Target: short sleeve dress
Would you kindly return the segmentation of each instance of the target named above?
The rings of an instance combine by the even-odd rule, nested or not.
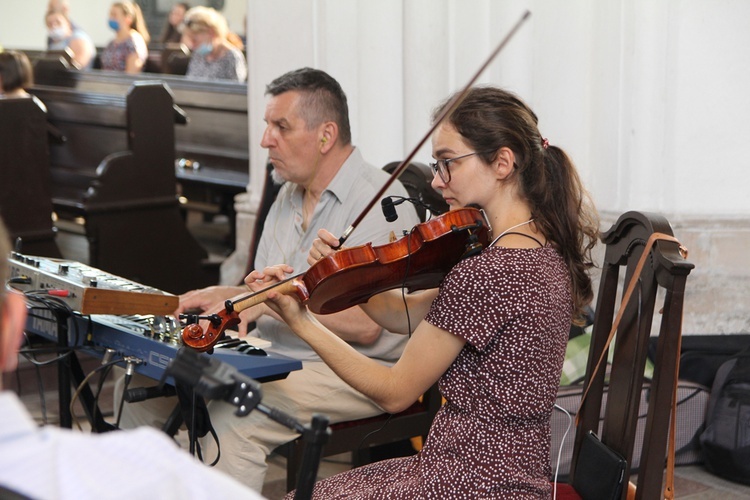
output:
[[[130,37],[119,43],[114,40],[109,43],[101,53],[101,66],[103,70],[122,71],[126,71],[127,60],[131,53],[135,53],[144,64],[148,56],[148,48],[144,40],[140,34],[132,31]]]
[[[415,456],[382,461],[339,474],[317,482],[314,493],[315,498],[387,499],[400,498],[470,499],[485,498],[549,498],[551,493],[550,478],[550,419],[557,392],[572,314],[570,275],[560,254],[550,245],[533,249],[486,248],[480,255],[463,260],[447,275],[425,320],[466,340],[464,348],[440,380],[439,385],[446,402],[436,416],[423,449]]]

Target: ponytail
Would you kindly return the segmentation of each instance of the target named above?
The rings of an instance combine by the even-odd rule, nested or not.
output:
[[[528,170],[527,180],[523,184],[525,194],[529,200],[535,220],[543,234],[555,244],[569,268],[571,275],[572,294],[574,302],[574,320],[579,321],[584,317],[584,307],[593,300],[592,283],[588,272],[594,265],[592,255],[592,251],[598,240],[599,230],[598,215],[589,194],[584,188],[576,169],[567,154],[557,146],[550,145],[541,153],[542,182],[534,182],[532,169]]]
[[[135,1],[127,1],[123,2],[117,2],[112,5],[121,9],[126,16],[130,16],[132,20],[131,28],[139,33],[147,44],[150,42],[150,37],[141,8]]]
[[[148,31],[142,11],[140,7],[135,1],[131,2],[133,9],[134,13],[133,20],[134,18],[133,28],[140,33],[147,45],[150,41],[150,35]]]

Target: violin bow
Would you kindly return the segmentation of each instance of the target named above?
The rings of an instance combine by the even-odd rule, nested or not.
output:
[[[445,105],[432,125],[423,137],[393,172],[390,177],[365,208],[345,231],[339,239],[339,249],[347,239],[395,180],[402,174],[416,154],[432,135],[444,119],[451,114],[466,97],[470,89],[489,65],[516,33],[524,22],[530,17],[531,13],[527,10],[492,52],[476,72],[459,92],[453,96],[449,102]]]

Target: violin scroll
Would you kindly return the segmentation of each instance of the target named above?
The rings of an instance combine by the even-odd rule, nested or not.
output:
[[[218,313],[203,317],[197,316],[196,319],[209,319],[209,327],[204,331],[202,327],[196,322],[186,325],[182,332],[182,339],[184,344],[200,352],[207,352],[211,353],[215,344],[223,337],[226,329],[237,325],[241,322],[238,314],[231,308],[231,301],[227,301],[230,305],[225,310]]]
[[[240,323],[239,313],[244,310],[267,300],[269,291],[274,291],[285,294],[296,296],[300,302],[306,302],[309,297],[307,290],[299,275],[289,278],[268,289],[257,292],[235,300],[228,300],[224,302],[225,309],[218,313],[206,316],[193,316],[196,320],[200,319],[209,320],[210,324],[204,333],[203,328],[196,322],[188,325],[183,329],[182,338],[184,344],[198,351],[211,353],[215,344],[223,337],[226,329],[234,327]]]

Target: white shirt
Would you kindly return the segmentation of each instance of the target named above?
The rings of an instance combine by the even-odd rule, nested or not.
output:
[[[207,499],[211,498],[262,499],[260,495],[220,472],[206,466],[181,449],[163,433],[150,427],[99,434],[90,434],[48,426],[39,428],[16,395],[8,390],[0,393],[0,486],[35,499],[132,499],[136,498],[159,499]]]

